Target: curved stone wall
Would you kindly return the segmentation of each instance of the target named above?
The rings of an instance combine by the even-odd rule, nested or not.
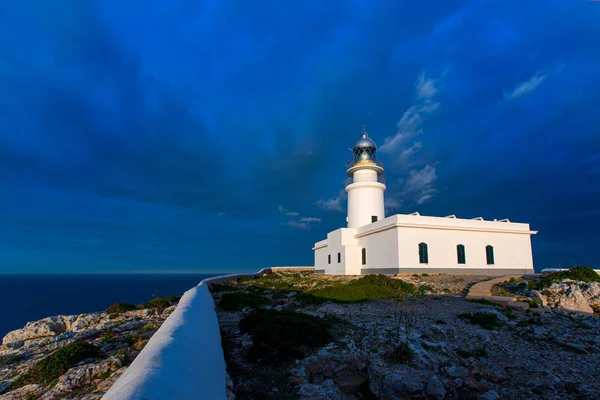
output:
[[[261,269],[258,273],[229,275],[205,279],[197,286],[185,292],[175,310],[152,337],[136,359],[103,397],[106,400],[208,399],[214,400],[227,399],[226,386],[226,366],[222,349],[219,326],[212,297],[209,288],[209,284],[223,283],[241,276],[262,276],[266,271],[277,270],[314,271],[313,267],[281,267]]]

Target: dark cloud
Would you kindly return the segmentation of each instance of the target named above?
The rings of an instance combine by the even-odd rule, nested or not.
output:
[[[322,204],[334,204],[342,189],[348,152],[364,123],[380,146],[398,133],[414,132],[380,155],[386,163],[388,209],[392,211],[529,221],[539,233],[533,240],[537,267],[547,267],[572,260],[597,266],[600,260],[592,249],[599,223],[600,127],[594,108],[600,101],[600,57],[598,50],[600,7],[592,2],[427,1],[416,4],[333,1],[274,6],[272,2],[237,3],[177,1],[163,3],[62,1],[27,6],[12,2],[0,5],[0,131],[0,236],[5,260],[3,271],[176,269],[237,270],[280,264],[311,264],[313,243],[344,224],[344,214]],[[398,125],[410,110],[420,110],[418,125]],[[435,111],[422,111],[435,103]]]

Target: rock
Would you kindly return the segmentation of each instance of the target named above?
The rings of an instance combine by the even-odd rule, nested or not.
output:
[[[449,375],[454,378],[463,378],[467,376],[468,376],[468,371],[463,367],[450,366],[447,371],[448,375]]]
[[[503,322],[508,322],[509,320],[505,315],[499,312],[494,308],[481,308],[477,310],[478,313],[491,314],[495,314],[498,319],[499,320]]]
[[[492,390],[489,391],[479,396],[479,400],[496,400],[500,398],[496,391]]]
[[[446,392],[445,388],[442,382],[438,379],[436,375],[433,375],[430,379],[427,385],[427,394],[431,397],[435,399],[440,400],[444,399]]]
[[[44,318],[44,319],[32,322],[28,322],[24,328],[12,331],[5,335],[2,342],[5,345],[9,343],[24,341],[25,340],[43,337],[59,335],[67,330],[67,320],[71,320],[72,316],[64,317],[66,316],[55,316]]]
[[[325,380],[321,385],[315,384],[307,384],[301,385],[298,391],[299,396],[299,400],[343,400],[342,394],[340,390],[335,384],[332,380]]]
[[[454,381],[456,385],[456,387],[460,388],[461,387],[464,385],[464,381],[460,378],[455,379]]]
[[[5,394],[0,396],[0,400],[21,400],[34,397],[42,390],[42,386],[35,384],[29,384]]]
[[[116,357],[111,357],[106,360],[100,362],[96,364],[87,364],[69,369],[67,372],[60,377],[56,385],[49,391],[39,398],[39,400],[50,400],[56,398],[62,398],[79,388],[92,383],[94,379],[104,374],[112,372],[122,367],[122,363],[120,359]]]
[[[397,395],[397,398],[404,398],[408,394],[413,394],[424,391],[424,386],[420,379],[415,377],[409,376],[400,379],[400,380],[393,384],[392,388],[394,395]]]
[[[534,336],[539,337],[543,337],[547,336],[548,332],[547,331],[544,327],[538,326],[533,329]]]

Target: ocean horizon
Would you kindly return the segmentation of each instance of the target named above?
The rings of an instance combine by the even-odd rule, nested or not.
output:
[[[103,311],[110,305],[116,302],[122,302],[136,305],[147,302],[154,297],[179,296],[196,285],[205,278],[228,274],[228,273],[99,273],[95,274],[40,274],[0,275],[0,303],[8,307],[0,321],[0,339],[10,331],[24,327],[29,322],[56,315],[70,315]]]

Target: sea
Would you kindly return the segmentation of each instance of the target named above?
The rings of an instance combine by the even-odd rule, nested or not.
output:
[[[24,327],[28,321],[33,321],[56,315],[69,315],[102,311],[115,302],[119,302],[137,305],[149,301],[154,297],[179,296],[196,285],[205,278],[222,274],[106,274],[76,274],[71,275],[0,275],[0,339],[10,331]]]

